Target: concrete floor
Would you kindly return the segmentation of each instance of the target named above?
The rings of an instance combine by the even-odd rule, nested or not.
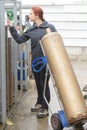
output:
[[[13,123],[13,125],[9,126],[6,127],[6,130],[53,130],[52,126],[51,125],[50,116],[51,118],[51,112],[48,117],[41,119],[37,119],[37,113],[31,113],[30,108],[31,110],[31,108],[35,103],[37,94],[36,89],[35,83],[33,79],[31,79],[30,82],[29,86],[29,90],[25,92],[23,97],[21,101],[20,100],[20,104],[17,107],[16,111],[13,114],[12,118],[10,119]],[[81,89],[83,89],[83,88],[87,83],[87,62],[81,62],[83,61],[74,62],[73,60],[72,65],[74,70],[78,81],[80,85]],[[50,84],[51,96],[50,108],[53,114],[54,113],[56,112],[60,109],[58,101],[55,94],[54,88],[53,88],[51,80],[50,79]],[[79,129],[84,130],[82,129],[87,130],[87,124],[85,124],[83,128],[71,128],[73,127],[68,128],[64,128],[64,130],[81,130]]]

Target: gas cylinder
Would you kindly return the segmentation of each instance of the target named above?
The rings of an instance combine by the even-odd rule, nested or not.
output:
[[[58,91],[57,91],[59,95],[61,101],[69,124],[77,124],[81,122],[84,122],[87,118],[87,108],[81,91],[80,86],[78,82],[74,71],[72,66],[68,55],[61,36],[58,32],[51,32],[51,30],[49,28],[45,31],[47,32],[45,36],[41,39],[41,43],[48,61],[48,64],[53,77]]]

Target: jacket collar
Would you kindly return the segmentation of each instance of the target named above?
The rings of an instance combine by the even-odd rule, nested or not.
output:
[[[36,26],[35,22],[30,28],[30,29],[41,28],[47,28],[48,26],[48,22],[44,20],[43,22],[39,27],[37,26]]]

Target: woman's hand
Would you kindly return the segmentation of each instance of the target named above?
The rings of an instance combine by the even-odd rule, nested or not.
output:
[[[11,27],[12,25],[11,21],[8,19],[7,20],[7,26]]]

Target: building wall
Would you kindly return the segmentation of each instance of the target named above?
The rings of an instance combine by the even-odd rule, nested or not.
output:
[[[71,59],[80,59],[82,60],[87,59],[87,5],[81,4],[77,4],[79,5],[65,5],[53,6],[51,9],[51,6],[47,8],[46,6],[45,9],[45,18],[50,22],[55,25],[56,29],[57,27],[58,34],[59,32],[62,37],[64,42],[64,44]]]

